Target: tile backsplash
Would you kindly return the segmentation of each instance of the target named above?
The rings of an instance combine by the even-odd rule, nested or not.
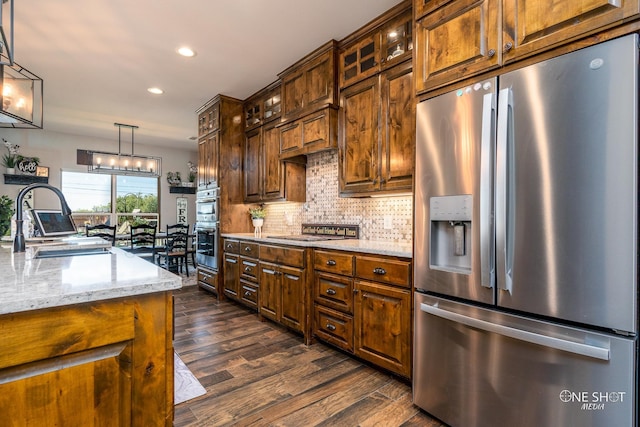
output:
[[[267,217],[262,228],[263,235],[268,233],[281,234],[300,234],[302,223],[323,224],[339,224],[360,225],[360,239],[396,242],[411,242],[413,225],[412,221],[413,199],[411,195],[368,198],[339,198],[338,169],[338,155],[337,150],[308,155],[306,175],[307,203],[276,203],[267,205]],[[385,228],[385,218],[387,223]]]

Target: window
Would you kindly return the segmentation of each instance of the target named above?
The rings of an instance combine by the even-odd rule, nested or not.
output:
[[[157,224],[159,219],[158,198],[158,178],[121,175],[106,175],[78,172],[62,171],[62,190],[73,213],[74,221],[79,231],[84,233],[85,225],[104,223],[118,225],[117,234],[128,234],[130,224],[143,222]]]

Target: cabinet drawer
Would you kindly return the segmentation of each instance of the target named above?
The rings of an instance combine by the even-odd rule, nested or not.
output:
[[[258,258],[259,249],[259,245],[257,243],[253,243],[244,241],[240,241],[242,242],[239,242],[239,254],[244,256],[247,257],[254,258]]]
[[[347,315],[323,306],[316,304],[314,308],[314,324],[313,329],[316,336],[334,345],[350,352],[353,352],[353,320],[352,316]]]
[[[239,241],[230,239],[225,239],[224,242],[223,249],[224,247],[224,252],[230,253],[237,254],[239,253],[240,243]]]
[[[217,274],[208,272],[200,269],[199,268],[197,273],[198,277],[198,281],[203,283],[212,287],[217,291]]]
[[[304,268],[305,260],[305,249],[300,249],[287,247],[266,245],[260,245],[260,251],[259,260],[272,262],[278,264],[291,266],[295,267]]]
[[[253,283],[247,282],[241,279],[240,283],[241,285],[241,289],[240,296],[242,302],[251,307],[257,309],[258,307],[258,287]]]
[[[353,262],[354,256],[346,254],[319,250],[314,250],[314,269],[316,270],[351,276],[352,276],[354,271]]]
[[[244,257],[241,257],[240,262],[240,269],[241,277],[251,280],[257,280],[258,274],[258,270],[257,261],[254,259],[248,259]]]
[[[374,281],[387,283],[409,288],[411,285],[411,262],[376,257],[358,256],[356,259],[356,275],[357,277]]]
[[[324,273],[316,273],[315,278],[315,291],[314,293],[316,302],[346,313],[352,313],[353,303],[353,278]]]

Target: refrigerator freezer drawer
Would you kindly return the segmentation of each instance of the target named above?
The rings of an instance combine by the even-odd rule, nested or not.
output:
[[[632,426],[636,422],[634,386],[637,374],[634,367],[636,339],[609,335],[510,315],[416,293],[415,298],[414,376],[413,381],[414,403],[452,426],[472,427],[505,425],[532,426],[552,425],[599,426]]]

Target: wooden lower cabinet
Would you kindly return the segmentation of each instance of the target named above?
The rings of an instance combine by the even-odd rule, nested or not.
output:
[[[253,309],[258,309],[258,304],[259,285],[258,276],[258,262],[257,258],[258,250],[258,244],[251,242],[225,239],[224,244],[225,252],[223,256],[224,280],[224,286],[223,291],[224,295]]]
[[[3,425],[12,426],[24,425],[111,426],[171,426],[173,419],[173,370],[174,356],[172,343],[173,319],[173,302],[171,291],[0,316],[3,343],[0,352],[0,409]]]
[[[260,276],[260,314],[264,317],[282,324],[296,331],[304,332],[305,316],[304,302],[305,290],[304,270],[299,268],[285,266],[261,261],[259,266]]]
[[[411,319],[412,307],[410,290],[371,282],[356,281],[355,286],[356,293],[355,298],[354,317],[355,325],[354,338],[355,354],[368,361],[409,378],[411,374]]]
[[[376,365],[407,378],[411,378],[412,334],[411,261],[404,259],[374,255],[352,254],[341,252],[316,249],[314,252],[313,323],[312,329],[314,336],[353,354]]]
[[[240,273],[239,266],[240,268],[239,256],[235,254],[225,253],[223,258],[224,278],[224,282],[223,291],[226,296],[237,300],[240,284]]]

